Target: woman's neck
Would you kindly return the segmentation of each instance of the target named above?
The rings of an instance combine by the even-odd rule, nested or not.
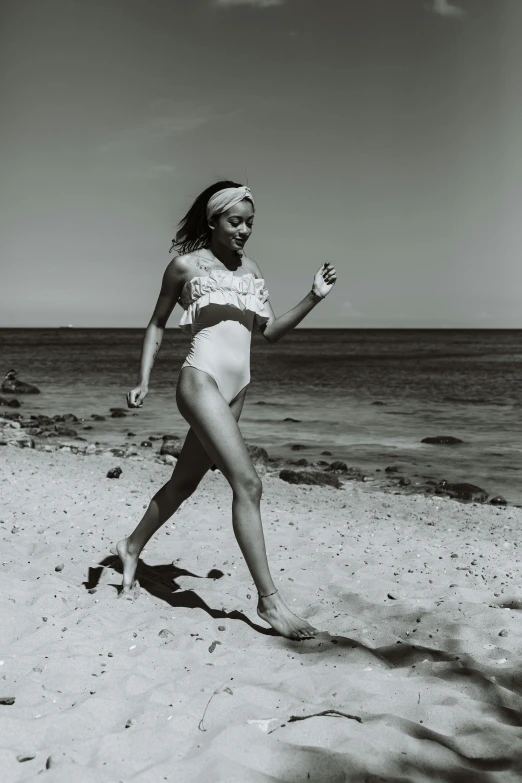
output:
[[[239,268],[242,264],[242,255],[236,251],[220,246],[210,243],[212,244],[207,248],[209,252],[229,270],[233,271]]]

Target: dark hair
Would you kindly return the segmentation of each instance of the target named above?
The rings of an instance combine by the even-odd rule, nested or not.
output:
[[[203,248],[209,247],[212,233],[207,221],[206,212],[207,203],[212,196],[222,189],[242,186],[238,183],[227,180],[221,180],[208,187],[199,195],[178,225],[178,229],[175,237],[172,241],[170,252],[174,249],[180,254],[188,253]]]

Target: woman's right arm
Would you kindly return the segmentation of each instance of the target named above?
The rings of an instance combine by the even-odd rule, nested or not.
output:
[[[174,307],[180,296],[183,287],[186,262],[177,255],[169,264],[163,276],[161,290],[154,311],[146,330],[142,350],[138,380],[138,384],[143,389],[148,389],[151,371],[156,357],[161,346],[165,327]]]

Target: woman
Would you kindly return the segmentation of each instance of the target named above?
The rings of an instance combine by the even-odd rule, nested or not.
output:
[[[268,342],[275,342],[292,329],[328,294],[336,280],[336,271],[327,261],[315,275],[311,291],[291,310],[276,318],[268,300],[268,294],[259,265],[243,253],[244,246],[251,234],[254,220],[254,202],[249,188],[227,181],[219,181],[200,194],[181,222],[173,245],[179,252],[165,270],[157,304],[145,334],[138,385],[126,395],[129,408],[141,407],[148,392],[150,374],[169,316],[178,300],[184,310],[179,326],[193,335],[188,355],[180,371],[176,393],[178,409],[190,427],[171,478],[153,497],[144,516],[132,534],[116,544],[123,566],[123,594],[131,593],[140,552],[151,537],[196,489],[206,472],[215,464],[229,482],[233,492],[232,515],[234,532],[259,594],[257,613],[280,634],[293,640],[312,638],[316,629],[289,609],[277,591],[269,571],[260,512],[262,487],[237,424],[241,413],[249,381],[251,331],[255,322]]]

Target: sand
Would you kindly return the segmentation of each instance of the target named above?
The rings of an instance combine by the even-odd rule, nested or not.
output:
[[[263,477],[262,511],[272,576],[288,604],[322,631],[314,640],[296,643],[277,636],[256,614],[256,592],[231,529],[231,489],[220,472],[208,473],[199,488],[149,544],[143,555],[140,594],[135,601],[117,599],[121,575],[110,547],[135,526],[151,496],[169,478],[172,468],[154,461],[4,447],[0,448],[2,483],[0,697],[15,702],[0,704],[0,776],[2,781],[119,782],[198,781],[314,783],[421,781],[519,781],[522,774],[522,701],[520,544],[522,509],[463,504],[444,498],[376,491],[371,485],[346,480],[342,489],[288,485],[274,473]],[[119,479],[106,479],[107,470],[120,463],[124,471]]]

